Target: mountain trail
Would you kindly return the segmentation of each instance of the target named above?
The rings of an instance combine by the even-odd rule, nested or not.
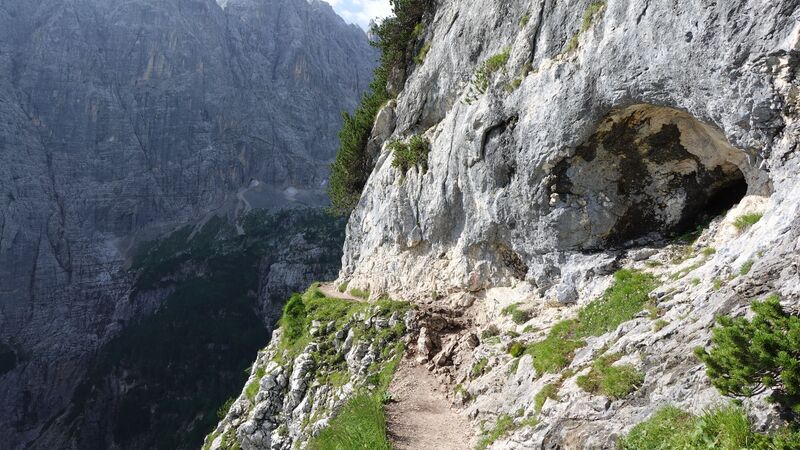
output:
[[[326,283],[321,283],[319,286],[319,291],[327,297],[332,298],[349,300],[354,301],[364,301],[364,299],[354,296],[347,292],[340,292],[335,285],[331,281]]]
[[[463,450],[472,448],[471,438],[473,434],[469,421],[451,408],[449,400],[445,397],[442,383],[423,366],[418,365],[413,359],[403,358],[389,389],[394,400],[386,406],[387,425],[389,438],[396,450]]]

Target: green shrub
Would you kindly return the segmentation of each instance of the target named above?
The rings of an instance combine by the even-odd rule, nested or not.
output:
[[[660,319],[655,322],[653,326],[653,330],[654,332],[658,332],[669,324],[670,323],[662,319]]]
[[[418,135],[413,135],[410,139],[408,143],[397,141],[390,143],[388,148],[393,152],[394,156],[392,166],[398,168],[402,173],[406,173],[411,167],[421,167],[422,171],[426,172],[428,168],[428,155],[430,151],[430,144],[428,140]]]
[[[471,368],[471,378],[477,378],[483,374],[488,365],[488,357],[483,357]]]
[[[343,112],[343,124],[339,136],[339,147],[335,160],[331,166],[331,171],[329,179],[328,192],[332,204],[331,211],[338,215],[347,215],[354,208],[358,201],[374,165],[371,155],[367,151],[367,144],[378,112],[391,97],[386,88],[388,70],[380,66],[376,71],[368,92],[363,96],[360,104],[352,115]]]
[[[578,386],[590,393],[603,395],[610,398],[615,399],[623,398],[640,386],[644,380],[644,375],[632,366],[627,364],[623,365],[611,365],[620,358],[620,355],[615,354],[601,357],[596,361],[588,374],[578,377],[577,382]]]
[[[344,293],[347,291],[348,283],[349,282],[343,282],[343,283],[339,285],[337,289],[339,293]]]
[[[739,232],[743,232],[751,227],[760,220],[764,215],[760,213],[747,213],[736,218],[733,224]]]
[[[752,307],[755,315],[752,321],[745,318],[720,317],[712,333],[712,345],[710,349],[696,348],[695,353],[706,366],[706,371],[713,384],[722,394],[734,397],[750,397],[771,389],[770,401],[778,404],[786,412],[800,415],[800,316],[788,314],[782,307],[777,296],[773,295],[762,302],[753,302]]]
[[[374,44],[381,50],[381,67],[404,70],[408,67],[415,41],[421,37],[424,31],[423,17],[431,9],[433,1],[429,0],[391,0],[393,14],[372,28],[372,32],[376,37]]]
[[[412,34],[413,39],[418,39],[423,36],[422,35],[424,31],[424,24],[420,22],[416,24],[414,28]]]
[[[560,383],[552,383],[546,385],[535,395],[534,400],[534,408],[537,414],[540,412],[544,404],[548,398],[556,401],[559,399],[558,392],[560,387]]]
[[[527,14],[523,16],[520,21],[520,27],[524,28],[528,24],[530,19],[530,16],[531,15]]]
[[[753,264],[754,266],[754,261],[750,260],[747,260],[740,268],[739,274],[743,276],[748,274],[752,268]]]
[[[515,358],[517,358],[521,356],[525,351],[526,347],[522,344],[518,342],[514,342],[509,346],[508,353]]]
[[[520,309],[520,303],[516,303],[506,307],[501,310],[501,314],[505,316],[511,316],[512,321],[516,324],[519,325],[523,324],[529,320],[531,316],[529,311],[524,310]]]

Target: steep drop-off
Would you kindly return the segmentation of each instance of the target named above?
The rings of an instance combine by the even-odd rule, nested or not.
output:
[[[326,3],[314,0],[235,0],[217,3],[212,0],[0,0],[0,431],[4,448],[18,448],[36,439],[45,424],[64,411],[99,350],[130,323],[157,310],[162,300],[171,293],[162,288],[146,292],[132,288],[138,272],[127,267],[140,244],[157,239],[187,223],[203,223],[212,213],[231,220],[250,210],[324,205],[328,164],[333,157],[342,111],[351,111],[366,87],[377,56],[360,28],[345,23]],[[335,267],[303,266],[302,257],[289,254],[290,238],[270,258],[273,269],[260,288],[265,299],[272,288],[279,300]],[[314,243],[300,243],[300,255],[314,248]],[[251,309],[269,308],[254,303]]]
[[[795,316],[800,306],[800,238],[799,127],[800,7],[795,1],[744,0],[731,2],[616,0],[593,2],[439,0],[411,35],[414,59],[407,71],[396,67],[388,83],[399,94],[379,111],[368,145],[382,148],[349,223],[338,285],[371,295],[407,299],[434,318],[407,327],[406,354],[437,377],[453,404],[472,422],[478,448],[509,449],[642,447],[627,433],[650,418],[667,421],[661,445],[680,437],[688,448],[742,448],[785,426],[790,415],[768,399],[769,388],[743,399],[740,410],[711,382],[699,349],[711,347],[711,333],[720,316],[752,317],[751,303],[771,296]],[[205,441],[214,448],[267,448],[269,441],[252,441],[275,428],[237,422],[238,409],[223,420],[229,440]],[[708,417],[741,410],[745,443],[727,445]],[[306,410],[281,411],[289,430]],[[788,443],[763,448],[796,448]],[[260,397],[250,406],[258,415]],[[324,379],[314,389],[325,390]]]

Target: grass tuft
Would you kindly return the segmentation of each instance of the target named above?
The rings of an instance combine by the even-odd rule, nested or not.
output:
[[[548,398],[556,401],[559,399],[558,392],[561,384],[552,383],[546,385],[538,392],[534,398],[534,404],[535,412],[538,414],[541,410],[544,404]]]
[[[501,310],[501,315],[507,316],[511,316],[512,321],[516,324],[519,325],[523,324],[528,321],[531,317],[530,312],[525,310],[520,309],[520,303],[516,303],[506,307]]]
[[[413,167],[421,167],[423,173],[428,171],[428,156],[430,152],[430,142],[426,139],[418,135],[413,135],[407,144],[401,141],[395,141],[389,144],[388,148],[393,152],[394,156],[392,166],[398,168],[404,174]]]
[[[672,406],[668,406],[659,410],[647,420],[637,425],[625,436],[620,441],[618,447],[623,450],[654,450],[671,449],[694,450],[721,449],[745,449],[749,450],[774,449],[789,449],[800,448],[800,433],[786,428],[771,434],[755,433],[743,409],[735,406],[726,406],[714,408],[697,417]]]
[[[483,357],[471,368],[471,377],[476,378],[482,375],[488,365],[488,357]]]
[[[590,393],[603,395],[613,399],[619,399],[626,396],[638,388],[644,380],[644,375],[629,364],[619,365],[614,366],[613,363],[620,359],[620,355],[615,354],[601,357],[597,360],[588,374],[578,377],[576,381],[579,387]]]
[[[763,213],[747,213],[736,218],[733,224],[739,232],[744,232],[758,222],[763,217]]]
[[[355,288],[353,288],[348,292],[355,297],[361,298],[365,300],[369,299],[370,293],[371,292]]]
[[[750,260],[748,260],[740,267],[739,274],[743,276],[748,274],[752,268],[753,264],[754,266],[754,261]]]

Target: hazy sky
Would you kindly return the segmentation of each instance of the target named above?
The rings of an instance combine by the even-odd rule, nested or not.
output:
[[[332,5],[336,12],[348,22],[357,24],[366,30],[371,19],[378,17],[383,18],[389,16],[391,11],[389,0],[324,0]]]

